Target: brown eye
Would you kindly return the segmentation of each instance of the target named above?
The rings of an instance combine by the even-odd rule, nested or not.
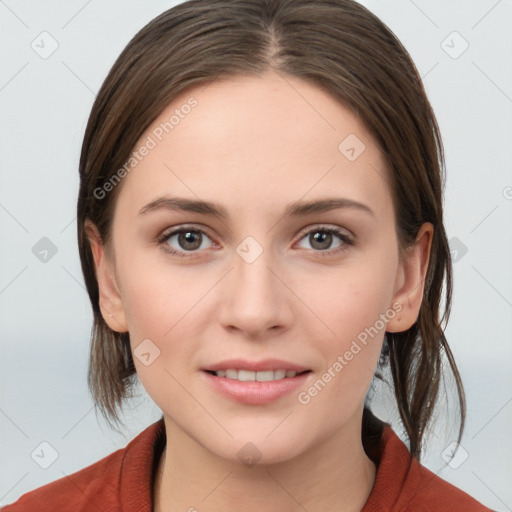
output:
[[[178,234],[177,241],[181,248],[185,250],[193,250],[197,249],[201,246],[202,240],[202,234],[197,231],[183,231]]]
[[[160,237],[158,239],[159,244],[163,245],[164,250],[178,256],[187,256],[186,252],[191,253],[201,252],[198,249],[206,249],[213,246],[211,239],[201,230],[189,228],[180,228],[164,234]]]
[[[347,233],[337,228],[330,228],[321,226],[309,230],[303,234],[300,242],[307,241],[313,251],[318,253],[323,256],[336,255],[338,252],[346,250],[349,246],[354,245],[354,239]],[[302,247],[307,249],[309,248],[302,245]],[[336,239],[340,240],[337,243]],[[334,242],[336,245],[332,246]]]
[[[329,249],[332,243],[333,239],[332,233],[324,231],[316,231],[316,232],[309,234],[309,240],[313,248],[321,250]]]

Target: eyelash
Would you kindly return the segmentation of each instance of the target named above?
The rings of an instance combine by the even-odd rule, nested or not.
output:
[[[347,246],[351,246],[355,245],[354,239],[339,229],[322,226],[317,226],[307,231],[302,232],[299,241],[311,234],[319,232],[333,234],[334,234],[344,243],[335,249],[319,250],[312,249],[312,251],[323,257],[332,257],[347,250]],[[160,235],[157,239],[158,244],[163,246],[163,250],[174,256],[187,258],[188,257],[193,257],[192,255],[199,251],[189,251],[188,253],[184,251],[177,251],[164,244],[174,235],[189,231],[205,235],[211,239],[203,230],[192,227],[180,227],[180,228]]]

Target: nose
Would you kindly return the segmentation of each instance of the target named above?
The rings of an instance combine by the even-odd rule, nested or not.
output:
[[[293,294],[286,285],[286,276],[282,269],[271,256],[270,251],[265,251],[254,261],[246,260],[235,251],[233,255],[233,267],[224,281],[219,310],[219,319],[224,328],[233,331],[239,331],[246,339],[260,339],[281,333],[290,328],[293,322],[293,310],[292,306]]]

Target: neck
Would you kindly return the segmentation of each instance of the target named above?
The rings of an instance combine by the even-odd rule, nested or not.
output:
[[[165,418],[167,445],[160,459],[154,490],[154,512],[171,512],[177,510],[223,511],[228,512],[242,509],[248,512],[260,512],[268,510],[293,511],[299,509],[315,512],[335,509],[341,512],[359,512],[364,506],[375,482],[376,468],[364,451],[361,441],[361,423],[354,422],[294,459],[274,464],[257,465],[249,467],[219,457],[206,450],[183,432],[171,420]]]

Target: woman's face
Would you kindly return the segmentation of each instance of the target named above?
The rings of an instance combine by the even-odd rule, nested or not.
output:
[[[320,89],[300,80],[271,73],[258,77],[237,77],[190,89],[174,100],[139,140],[136,166],[123,178],[113,220],[111,277],[100,279],[102,313],[113,330],[129,332],[138,377],[150,396],[164,413],[168,429],[202,449],[233,461],[248,456],[267,463],[290,459],[344,431],[360,432],[362,408],[381,350],[386,320],[396,322],[405,282],[398,251],[394,212],[384,159],[371,135],[352,113]],[[275,370],[310,370],[293,378]],[[245,372],[212,375],[213,369],[250,370]],[[238,382],[239,378],[260,379],[255,382]]]

